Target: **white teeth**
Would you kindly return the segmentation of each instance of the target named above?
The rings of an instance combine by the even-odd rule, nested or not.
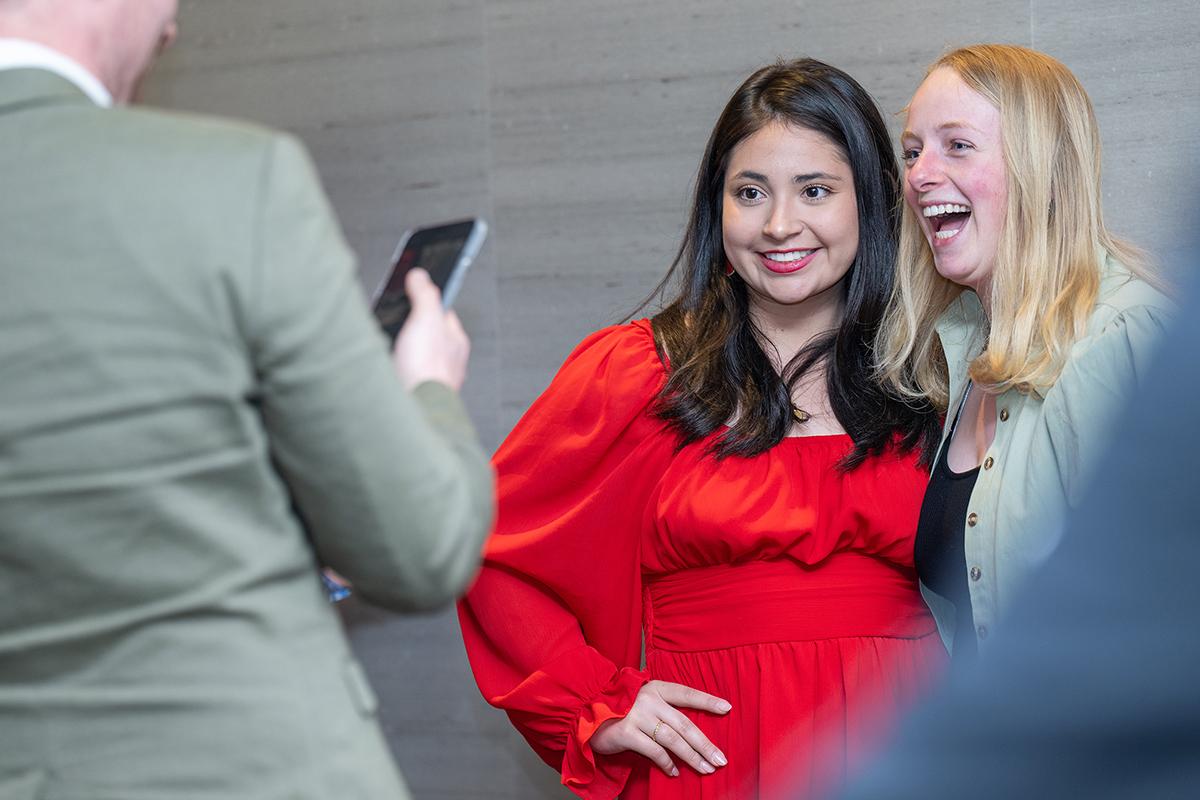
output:
[[[923,210],[923,216],[927,218],[953,213],[970,213],[970,208],[966,206],[957,204],[941,204],[925,207]]]
[[[815,249],[800,250],[778,253],[763,253],[770,260],[781,263],[790,263],[805,258],[814,252]]]
[[[935,237],[940,240],[944,240],[949,239],[957,235],[962,229],[960,228],[953,230],[944,230],[935,232]]]

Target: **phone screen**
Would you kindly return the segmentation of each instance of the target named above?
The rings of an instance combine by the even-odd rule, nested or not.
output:
[[[404,280],[408,271],[415,266],[425,269],[442,292],[444,306],[450,306],[456,294],[462,272],[469,264],[481,245],[486,227],[481,220],[472,219],[416,230],[404,240],[387,279],[377,296],[375,304],[375,315],[389,337],[395,338],[409,312],[410,305],[404,290]]]

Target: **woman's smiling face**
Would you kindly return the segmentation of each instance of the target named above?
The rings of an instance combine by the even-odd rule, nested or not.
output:
[[[955,71],[943,66],[930,73],[909,104],[906,125],[901,141],[905,164],[904,196],[917,218],[931,248],[936,269],[944,278],[985,294],[989,288],[1007,207],[1007,173],[1003,152],[999,109],[967,85]]]
[[[722,233],[725,256],[749,289],[751,306],[779,310],[785,306],[797,306],[839,288],[857,253],[859,233],[857,206],[853,173],[841,149],[821,133],[775,121],[742,140],[731,151],[724,182]]]

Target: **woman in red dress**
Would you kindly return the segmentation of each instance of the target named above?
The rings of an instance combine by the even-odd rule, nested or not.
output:
[[[939,431],[935,411],[899,402],[874,379],[871,343],[893,281],[899,180],[886,128],[870,97],[851,77],[821,62],[805,59],[759,69],[736,91],[715,126],[699,171],[689,226],[668,281],[679,275],[679,295],[656,317],[598,331],[580,345],[495,454],[500,512],[481,575],[459,609],[464,638],[479,687],[578,796],[589,798],[801,798],[832,789],[878,739],[897,710],[917,697],[943,664],[945,653],[917,589],[911,553],[928,456]]]

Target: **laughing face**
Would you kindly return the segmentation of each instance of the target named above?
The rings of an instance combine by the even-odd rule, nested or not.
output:
[[[823,134],[781,123],[772,123],[741,141],[731,152],[724,183],[722,230],[725,257],[750,290],[750,307],[773,314],[787,313],[825,302],[841,303],[840,285],[857,254],[859,229],[853,174],[842,151]]]
[[[901,141],[905,164],[904,198],[917,217],[931,249],[936,270],[947,279],[985,294],[990,286],[998,246],[1006,214],[1007,174],[1003,154],[999,110],[981,95],[967,86],[954,70],[944,67],[934,70],[921,85],[909,105],[906,127]]]

